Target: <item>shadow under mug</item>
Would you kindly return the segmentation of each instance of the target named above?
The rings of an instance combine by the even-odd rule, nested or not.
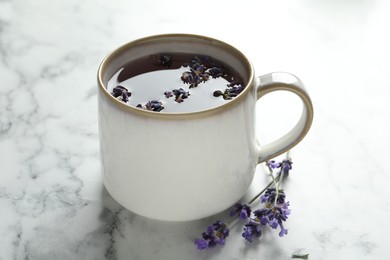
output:
[[[143,216],[159,220],[174,221],[184,221],[204,218],[225,210],[245,195],[252,181],[257,164],[265,161],[289,150],[302,140],[311,126],[313,115],[313,107],[309,96],[298,78],[288,73],[278,72],[256,77],[250,61],[237,49],[221,41],[203,36],[184,34],[167,34],[142,38],[123,45],[106,56],[99,67],[98,74],[98,103],[101,167],[104,178],[104,184],[111,196],[127,209]],[[243,78],[246,85],[244,90],[235,98],[229,102],[213,108],[194,112],[173,113],[155,112],[132,107],[113,97],[107,89],[108,80],[120,69],[130,62],[146,56],[161,53],[179,53],[177,52],[210,56],[231,66]],[[279,90],[289,91],[299,96],[303,103],[303,110],[300,120],[287,134],[267,145],[260,146],[257,141],[255,131],[255,105],[258,99],[268,93]]]

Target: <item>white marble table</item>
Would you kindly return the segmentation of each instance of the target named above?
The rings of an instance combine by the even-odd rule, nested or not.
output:
[[[95,1],[1,0],[0,8],[0,259],[217,259],[288,259],[295,250],[303,247],[310,255],[309,259],[387,259],[390,253],[388,238],[390,211],[389,170],[390,94],[390,2],[385,0],[376,0],[224,1]],[[144,218],[128,211],[112,200],[103,187],[99,166],[96,93],[96,70],[103,57],[117,46],[140,37],[169,32],[196,33],[218,38],[234,45],[250,57],[259,75],[274,71],[287,71],[298,75],[306,84],[315,106],[315,119],[310,133],[291,153],[295,166],[285,187],[293,211],[286,224],[290,234],[280,239],[276,232],[265,232],[260,240],[249,244],[240,237],[241,229],[234,226],[225,246],[203,251],[197,251],[192,242],[211,221],[227,217],[227,212],[203,220],[180,223],[161,222]],[[283,133],[298,117],[300,104],[282,95],[276,95],[259,104],[259,124],[273,122],[259,134],[266,143]],[[260,165],[248,197],[264,186],[269,179]]]

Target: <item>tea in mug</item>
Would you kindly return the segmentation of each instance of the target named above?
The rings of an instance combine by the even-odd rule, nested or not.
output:
[[[211,57],[197,54],[172,53],[168,54],[156,54],[143,57],[129,63],[119,70],[112,76],[107,85],[108,90],[114,97],[130,106],[146,110],[158,112],[193,112],[213,108],[230,101],[240,94],[243,90],[245,85],[241,77],[229,66]]]

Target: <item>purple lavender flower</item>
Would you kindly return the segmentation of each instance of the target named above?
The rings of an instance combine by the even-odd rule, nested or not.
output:
[[[181,78],[184,83],[189,84],[190,84],[189,88],[193,88],[197,87],[200,83],[205,82],[209,79],[209,74],[205,72],[207,68],[202,64],[200,59],[196,56],[191,62],[189,66],[190,67],[190,71],[186,71],[182,74]]]
[[[243,91],[244,87],[240,85],[236,86],[234,86],[229,88],[225,90],[225,94],[228,100],[229,99],[233,98],[235,97]]]
[[[279,162],[275,162],[275,160],[270,160],[272,161],[267,161],[266,164],[269,168],[274,169],[276,169],[280,167],[281,165],[281,163]]]
[[[292,163],[293,163],[290,158],[289,159],[285,159],[282,161],[282,165],[281,167],[282,171],[285,176],[288,176],[289,172],[292,168]]]
[[[230,212],[230,216],[232,217],[237,215],[238,214],[240,219],[245,220],[249,218],[251,213],[251,209],[250,206],[246,205],[247,204],[236,203],[233,210],[231,211]]]
[[[266,164],[269,168],[274,169],[281,168],[281,172],[286,176],[288,176],[289,172],[292,168],[292,163],[293,163],[290,158],[288,159],[283,159],[282,162],[275,162],[275,160],[267,161]]]
[[[214,91],[213,96],[216,97],[222,96],[224,100],[230,100],[237,96],[243,91],[244,87],[240,85],[236,86],[234,86],[227,88],[226,88],[224,92],[220,91],[221,90]]]
[[[226,244],[225,243],[225,239],[229,236],[229,229],[228,229],[226,224],[221,221],[217,221],[213,224],[208,226],[207,231],[202,233],[202,237],[195,240],[195,242],[194,242],[197,247],[197,249],[202,250],[208,248],[214,247],[219,244],[222,245]]]
[[[248,241],[251,242],[253,241],[253,237],[260,237],[261,235],[261,226],[260,222],[255,219],[250,219],[248,223],[245,224],[242,235],[243,238]]]
[[[184,71],[181,77],[182,81],[187,84],[190,84],[189,88],[193,88],[198,86],[202,81],[202,78],[200,76],[187,71],[185,73]]]
[[[204,65],[198,63],[194,64],[194,65],[190,67],[190,72],[194,75],[203,76],[201,75],[205,74],[206,68]]]
[[[212,77],[212,78],[216,78],[220,77],[224,75],[224,73],[222,69],[222,68],[215,66],[214,67],[207,69],[206,73]]]
[[[162,106],[162,102],[158,100],[151,100],[153,101],[149,101],[146,105],[146,109],[148,110],[157,111],[157,112],[161,111],[164,107]]]
[[[233,77],[233,78],[230,79],[230,83],[226,86],[231,87],[232,87],[236,85],[241,85],[241,81]]]
[[[171,91],[165,91],[164,94],[166,98],[172,97],[173,95]]]
[[[191,61],[189,65],[192,69],[193,68],[197,66],[202,64],[202,62],[200,58],[196,56],[191,60]]]
[[[187,71],[186,71],[182,73],[181,80],[185,83],[189,84],[192,80],[193,81],[192,75],[191,72]]]
[[[196,244],[198,250],[202,250],[208,248],[209,246],[208,242],[205,238],[204,239],[202,234],[202,238],[199,238],[195,240],[195,244]]]
[[[159,112],[164,109],[164,107],[162,103],[162,101],[158,100],[150,100],[152,101],[148,101],[144,106],[142,104],[138,104],[136,107],[146,110],[152,111]]]
[[[189,92],[184,90],[183,88],[178,88],[180,89],[175,89],[171,91],[165,91],[164,94],[166,98],[169,98],[175,96],[175,100],[177,103],[181,103],[185,100],[183,99],[187,99],[190,94]]]
[[[275,188],[268,188],[265,192],[260,198],[261,202],[270,205],[276,202],[275,201],[275,200],[277,193]],[[286,196],[283,190],[279,190],[278,193],[278,197],[276,201],[277,204],[283,204]]]
[[[267,225],[269,222],[268,216],[270,213],[270,209],[268,208],[262,208],[255,211],[254,210],[254,214],[256,217],[255,219],[263,225]]]
[[[121,100],[126,103],[127,102],[128,102],[130,95],[131,97],[131,92],[128,91],[128,89],[122,86],[118,85],[119,86],[114,87],[111,94],[113,96],[116,98],[121,97]]]
[[[213,96],[216,97],[223,96],[224,94],[222,91],[218,90],[217,90],[213,92]]]
[[[184,99],[189,98],[187,97],[191,94],[189,92],[184,90],[183,88],[178,88],[180,89],[174,89],[172,92],[175,97],[175,101],[178,103],[180,103],[184,101]]]
[[[283,236],[287,234],[287,229],[285,229],[283,223],[287,220],[288,216],[291,212],[292,211],[288,208],[289,206],[289,202],[287,202],[280,205],[273,205],[269,207],[267,207],[254,211],[254,216],[255,214],[257,220],[263,225],[267,225],[274,229],[280,227],[281,231],[279,232],[279,236]]]
[[[283,217],[286,219],[289,217],[287,216],[291,214],[291,209],[289,209],[290,204],[289,202],[285,202],[281,207],[281,212]]]

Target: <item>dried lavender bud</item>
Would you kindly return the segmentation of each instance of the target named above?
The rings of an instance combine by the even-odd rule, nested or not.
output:
[[[214,97],[218,97],[224,94],[219,90],[216,91],[214,91],[213,95]]]
[[[162,102],[158,100],[151,100],[153,101],[149,101],[145,106],[147,110],[156,111],[154,112],[159,112],[165,108],[162,106]]]
[[[164,109],[162,102],[162,101],[157,100],[154,100],[147,102],[145,105],[139,104],[135,107],[150,111],[159,112]]]
[[[227,86],[230,87],[232,87],[236,85],[241,85],[241,83],[238,79],[232,78],[230,82]]]
[[[225,90],[222,94],[222,91],[218,90],[213,93],[213,96],[216,97],[222,96],[224,100],[230,100],[237,96],[243,91],[244,87],[243,88],[240,84],[239,86],[235,86],[225,89]]]
[[[202,63],[199,57],[195,56],[191,61],[189,65],[192,69],[193,68],[197,66],[202,64]]]
[[[185,73],[184,71],[181,77],[181,80],[185,83],[190,83],[192,80],[192,76],[190,72],[186,71]]]
[[[286,159],[282,159],[284,160],[281,162],[275,162],[275,160],[268,161],[266,164],[268,167],[272,169],[281,168],[281,172],[286,176],[290,175],[289,174],[289,172],[292,168],[292,165],[293,163],[290,157]]]
[[[113,89],[111,95],[115,97],[116,98],[121,97],[121,100],[126,103],[127,102],[128,102],[130,95],[131,97],[131,92],[128,91],[128,89],[122,86],[119,85],[114,88]]]
[[[206,71],[208,75],[209,75],[213,78],[215,78],[223,76],[224,73],[222,69],[219,67],[214,66],[214,67],[211,68]]]
[[[234,86],[225,90],[225,94],[228,98],[229,99],[230,99],[237,96],[238,95],[243,91],[244,87],[243,88],[240,84],[239,86]]]
[[[161,54],[158,59],[159,64],[164,67],[170,67],[172,64],[172,57],[166,54]]]
[[[178,88],[180,89],[174,89],[172,92],[174,96],[175,94],[175,100],[177,103],[181,103],[185,100],[182,100],[188,98],[188,97],[190,94],[189,92],[184,90],[183,88]]]
[[[209,80],[209,75],[206,73],[202,75],[202,81],[205,82],[208,80]]]
[[[182,74],[181,78],[184,83],[189,84],[190,84],[189,88],[193,88],[198,86],[200,83],[205,82],[209,79],[209,75],[205,72],[207,68],[203,65],[198,57],[195,57],[191,62],[189,65],[191,71],[187,71]]]
[[[165,91],[164,94],[166,98],[172,97],[173,95],[171,91]]]

